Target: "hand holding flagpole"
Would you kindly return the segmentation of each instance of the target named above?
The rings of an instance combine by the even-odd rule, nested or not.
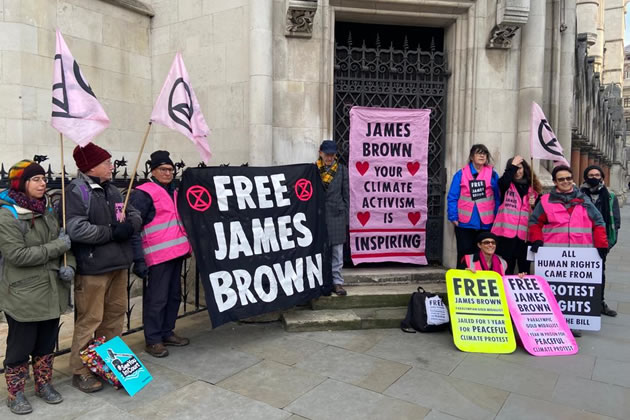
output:
[[[62,206],[62,226],[66,230],[65,181],[65,170],[63,144],[63,138],[64,134],[79,145],[83,147],[89,143],[109,126],[110,121],[80,69],[63,38],[59,30],[56,30],[56,48],[54,60],[52,95],[52,106],[51,125],[60,133]],[[64,266],[67,265],[67,256],[64,252]]]

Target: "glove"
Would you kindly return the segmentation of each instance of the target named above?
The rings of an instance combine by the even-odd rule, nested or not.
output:
[[[605,258],[609,251],[608,248],[597,248],[597,250],[599,254],[599,256],[603,259]]]
[[[539,247],[543,246],[543,241],[539,240],[538,240],[534,242],[533,243],[531,246],[531,252],[535,253],[537,252]]]
[[[134,274],[140,278],[145,279],[148,275],[148,268],[145,262],[143,261],[137,261],[136,263],[135,261],[132,270]]]
[[[70,250],[71,246],[71,240],[70,238],[65,231],[65,229],[61,229],[58,236],[57,240],[56,240],[63,249],[63,252]]]
[[[116,225],[112,228],[112,234],[114,241],[118,242],[122,242],[128,240],[134,233],[134,229],[132,225],[128,222],[124,222]]]
[[[69,286],[74,278],[75,272],[73,268],[69,266],[61,266],[59,270],[59,277],[65,284]]]

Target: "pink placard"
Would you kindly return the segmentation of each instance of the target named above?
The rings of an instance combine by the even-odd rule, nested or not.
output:
[[[401,109],[353,107],[350,112],[349,165],[350,199],[350,246],[353,263],[393,261],[426,265],[425,246],[426,237],[428,172],[427,165],[429,126],[431,110],[425,109]]]
[[[529,353],[535,356],[553,356],[572,355],[578,353],[578,346],[559,307],[552,291],[544,278],[534,275],[528,275],[521,278],[513,275],[503,277],[505,291],[511,316],[524,347]]]

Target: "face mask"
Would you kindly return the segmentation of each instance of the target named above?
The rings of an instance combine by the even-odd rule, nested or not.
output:
[[[585,181],[589,186],[594,187],[599,185],[601,181],[600,179],[594,178],[586,178]]]

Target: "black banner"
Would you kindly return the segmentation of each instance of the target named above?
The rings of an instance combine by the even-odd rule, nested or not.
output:
[[[327,236],[324,215],[324,191],[317,168],[313,163],[272,167],[212,167],[187,169],[183,174],[177,205],[194,251],[205,292],[206,300],[213,326],[305,303],[321,295],[322,287],[330,289],[332,283],[329,258],[325,251]]]

